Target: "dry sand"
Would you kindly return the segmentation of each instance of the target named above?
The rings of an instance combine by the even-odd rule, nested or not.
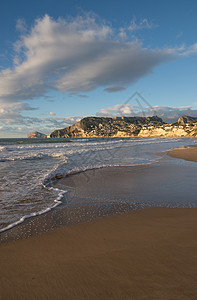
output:
[[[39,236],[0,245],[0,266],[1,270],[0,289],[0,299],[101,299],[162,300],[197,299],[197,209],[177,208],[150,208],[126,214],[109,217],[73,226],[60,228]],[[193,161],[197,153],[197,149],[192,149]],[[178,150],[180,155],[182,150]]]

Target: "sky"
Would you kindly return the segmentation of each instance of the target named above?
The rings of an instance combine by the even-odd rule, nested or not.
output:
[[[42,0],[38,1],[10,0],[2,0],[0,14],[0,138],[9,137],[26,137],[27,133],[35,130],[47,134],[56,129],[66,127],[78,121],[85,116],[118,116],[157,115],[167,122],[173,122],[183,114],[197,116],[197,2],[193,0],[166,1],[156,0],[116,0],[95,1],[89,0]]]

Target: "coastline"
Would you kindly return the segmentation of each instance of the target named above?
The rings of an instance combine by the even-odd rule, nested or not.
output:
[[[88,171],[100,168],[125,165],[129,166],[153,164],[157,162],[164,157],[163,152],[174,147],[178,147],[181,141],[181,145],[188,145],[188,139],[156,139],[152,150],[153,139],[140,138],[133,140],[131,139],[123,141],[109,141],[116,150],[117,143],[121,145],[121,151],[114,150],[110,154],[106,147],[105,143],[93,143],[93,148],[98,148],[106,151],[93,154],[92,143],[87,144],[90,151],[90,156],[83,153],[82,157],[77,155],[77,161],[71,162],[67,168],[67,163],[62,165],[58,163],[54,157],[57,157],[57,149],[65,152],[64,145],[57,144],[55,148],[50,146],[47,152],[47,161],[43,160],[46,154],[44,145],[39,153],[34,145],[30,153],[27,145],[25,147],[26,141],[22,147],[23,151],[22,156],[18,151],[16,145],[16,153],[7,149],[3,155],[5,162],[3,160],[3,171],[1,173],[1,184],[3,188],[6,183],[6,189],[1,190],[1,207],[5,207],[1,211],[0,220],[0,243],[1,241],[1,233],[11,229],[24,222],[28,224],[27,220],[30,220],[36,216],[47,213],[55,208],[59,204],[62,208],[62,202],[66,202],[68,197],[62,197],[64,193],[68,189],[54,188],[54,180],[59,179],[64,176],[81,172],[85,176]],[[18,173],[14,172],[17,167],[18,156],[19,154],[21,163],[25,165],[25,168],[21,168],[22,171]],[[74,149],[74,153],[78,153],[80,142],[68,147]],[[9,169],[9,160],[17,161],[13,163],[15,167]],[[32,231],[24,229],[30,237]],[[28,178],[27,173],[31,175],[32,180],[25,180]],[[8,177],[5,173],[6,168],[8,168]],[[106,161],[112,158],[112,163]],[[131,152],[128,146],[133,147]],[[87,148],[86,144],[82,143],[85,148]],[[23,193],[18,193],[19,188]],[[12,207],[12,202],[17,204]],[[14,177],[14,185],[11,183]],[[26,200],[30,203],[26,206]],[[144,145],[146,149],[142,151]],[[136,172],[135,167],[132,171]],[[43,158],[37,161],[39,157]],[[50,164],[50,168],[46,167]],[[55,165],[55,169],[51,168]],[[23,143],[23,140],[19,143]],[[157,153],[160,157],[159,159]]]
[[[96,299],[195,299],[197,292],[196,282],[197,278],[197,245],[195,239],[197,232],[197,208],[167,208],[159,207],[133,211],[129,213],[128,203],[124,200],[121,206],[117,206],[110,192],[120,182],[123,189],[118,197],[123,197],[122,192],[125,188],[128,193],[135,187],[137,176],[155,173],[154,181],[159,174],[159,170],[154,166],[149,166],[132,168],[133,186],[128,186],[129,182],[124,180],[129,176],[122,177],[121,183],[117,177],[120,170],[115,172],[114,168],[108,168],[107,173],[114,185],[109,186],[101,172],[99,180],[106,184],[104,191],[108,191],[107,204],[102,214],[97,200],[91,208],[87,205],[81,206],[77,209],[72,207],[72,200],[68,211],[63,207],[58,207],[52,212],[33,218],[14,228],[16,234],[18,230],[36,230],[36,226],[42,226],[46,223],[46,230],[50,224],[55,224],[57,215],[62,215],[61,223],[66,217],[75,215],[68,226],[59,228],[65,224],[52,228],[55,230],[43,234],[14,242],[8,242],[0,245],[1,254],[0,259],[1,272],[0,293],[4,299]],[[191,147],[182,149],[169,151],[167,155],[188,160],[196,161],[197,153],[197,148]],[[71,189],[79,183],[79,191],[84,193],[82,199],[89,199],[84,187],[85,176],[76,176],[64,178],[60,184],[70,183]],[[103,198],[100,188],[92,182],[89,194],[97,193],[98,197]],[[82,211],[82,220],[78,220],[79,226],[75,219]],[[129,167],[124,167],[121,172],[125,174]],[[165,169],[167,178],[169,169]],[[119,215],[109,216],[115,213]],[[31,222],[35,223],[30,226]]]
[[[182,207],[188,208],[197,207],[196,198],[197,190],[195,177],[196,179],[197,164],[192,165],[175,164],[164,154],[160,161],[150,164],[131,166],[114,166],[83,171],[68,175],[57,179],[54,188],[67,191],[60,205],[48,212],[25,219],[23,222],[0,234],[0,243],[9,242],[36,236],[61,227],[70,226],[114,215],[128,213],[136,210],[154,207]]]

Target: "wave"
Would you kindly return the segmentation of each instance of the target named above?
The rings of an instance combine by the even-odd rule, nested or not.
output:
[[[0,152],[3,152],[5,150],[5,146],[0,146]]]
[[[41,215],[48,212],[56,207],[62,203],[61,199],[62,200],[64,196],[67,192],[66,190],[61,190],[57,188],[51,187],[47,189],[52,189],[57,191],[59,192],[59,196],[55,199],[52,205],[44,209],[37,212],[35,212],[31,214],[22,216],[19,220],[16,221],[1,229],[0,228],[0,233],[1,233],[10,229],[20,224],[25,220],[29,218]]]
[[[53,190],[58,192],[58,196],[53,202],[50,206],[37,212],[22,216],[21,218],[5,227],[1,229],[0,228],[0,233],[1,233],[10,229],[24,222],[26,219],[41,215],[50,211],[62,203],[61,199],[62,200],[64,196],[68,191],[66,190],[62,190],[58,188],[51,186],[57,179],[58,177],[62,177],[71,175],[84,172],[89,170],[93,170],[110,167],[131,166],[143,165],[145,163],[138,163],[134,164],[124,164],[126,165],[118,164],[99,164],[92,166],[87,166],[79,168],[74,168],[70,170],[69,170],[65,167],[60,170],[58,168],[46,176],[42,183],[43,187],[49,190]],[[149,161],[147,160],[146,164],[151,164],[157,162],[155,161]]]
[[[47,154],[41,153],[37,153],[39,154],[34,154],[26,156],[17,156],[19,155],[15,156],[5,157],[0,157],[0,162],[12,161],[16,161],[31,160],[36,160],[46,158],[61,158],[66,159],[67,157],[66,155],[62,153]]]
[[[138,165],[151,164],[158,161],[162,158],[153,156],[152,145],[163,143],[166,143],[166,148],[171,148],[168,142],[172,142],[171,138],[140,138],[124,139],[97,140],[92,141],[82,139],[76,140],[71,143],[63,144],[52,144],[30,145],[0,146],[0,162],[12,161],[35,160],[39,160],[41,161],[34,164],[40,166],[40,170],[43,171],[41,168],[46,164],[46,169],[39,178],[39,172],[35,182],[37,187],[38,182],[46,189],[57,191],[58,195],[57,194],[51,199],[51,203],[44,203],[47,207],[37,212],[31,213],[23,216],[15,222],[0,230],[1,233],[21,223],[28,218],[40,215],[49,211],[62,203],[62,199],[67,191],[65,191],[58,189],[53,186],[54,182],[58,177],[62,177],[77,173],[83,172],[88,170],[116,166],[134,166]],[[26,163],[27,167],[32,169],[32,163]],[[49,159],[47,163],[51,162],[47,166],[46,162],[41,160],[46,158]],[[150,145],[150,151],[143,147],[145,145]],[[13,186],[13,190],[17,192],[18,185]],[[180,138],[173,139],[175,143],[180,141]],[[116,149],[120,149],[120,154],[117,155]],[[30,173],[24,173],[24,178],[25,177]],[[132,147],[135,147],[134,150],[132,153]],[[107,150],[102,154],[102,150]],[[12,183],[14,176],[11,177]],[[107,151],[112,149],[116,151]],[[31,189],[27,186],[28,191]],[[139,148],[138,146],[143,146]],[[85,154],[81,156],[80,154]]]

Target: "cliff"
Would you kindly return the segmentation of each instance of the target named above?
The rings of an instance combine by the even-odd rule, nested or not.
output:
[[[36,132],[28,133],[27,138],[46,138],[46,135],[39,132],[35,131]]]
[[[167,137],[177,137],[186,136],[197,137],[197,117],[183,116],[178,119],[178,121],[172,124],[167,124],[162,121],[162,119],[156,116],[150,117],[115,117],[111,118],[107,117],[88,117],[84,118],[78,122],[71,126],[53,131],[50,135],[46,135],[36,131],[28,134],[27,138],[74,138],[97,137],[133,137],[137,136],[142,137],[158,137],[162,136]]]
[[[156,116],[152,117],[115,117],[111,118],[105,117],[87,117],[83,119],[71,126],[67,127],[63,129],[56,130],[47,136],[47,138],[73,138],[96,137],[133,137],[137,136],[142,137],[179,137],[184,136],[197,137],[197,117],[182,116],[176,123],[171,124],[167,124],[162,121],[162,119]]]
[[[81,120],[75,124],[66,128],[62,129],[56,130],[47,136],[49,138],[57,138],[90,137],[128,137],[137,136],[141,130],[145,126],[153,126],[165,124],[164,123],[161,118],[156,116],[151,117],[115,117],[111,118],[103,117],[87,117]]]
[[[178,119],[178,124],[179,124],[183,125],[192,123],[197,122],[197,117],[186,116],[184,115],[182,116]]]

